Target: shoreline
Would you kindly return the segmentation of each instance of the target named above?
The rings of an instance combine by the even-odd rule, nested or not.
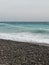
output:
[[[28,42],[30,43],[26,42],[21,42],[8,40],[2,39],[0,39],[0,64],[3,65],[3,64],[6,65],[49,65],[49,44],[43,43],[44,44],[40,43],[32,43]]]
[[[27,44],[25,43],[29,44],[33,44],[41,46],[49,46],[49,44],[48,43],[44,43],[36,42],[28,42],[18,41],[6,39],[0,39],[0,40],[5,41],[15,42],[18,43],[22,43]]]

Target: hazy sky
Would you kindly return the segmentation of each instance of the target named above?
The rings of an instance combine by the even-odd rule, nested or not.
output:
[[[0,0],[0,21],[18,21],[16,20],[21,21],[21,20],[24,21],[49,21],[49,0]]]

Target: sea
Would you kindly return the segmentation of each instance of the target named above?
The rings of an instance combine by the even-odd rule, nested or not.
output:
[[[0,39],[13,40],[13,41],[26,42],[30,42],[33,43],[31,42],[44,43],[48,43],[49,45],[49,22],[39,22],[41,21],[37,22],[17,22],[11,21],[13,22],[0,22]]]

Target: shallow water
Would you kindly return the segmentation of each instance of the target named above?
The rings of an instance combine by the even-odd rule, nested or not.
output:
[[[39,42],[44,43],[42,42],[47,43],[49,43],[49,22],[0,22],[0,39],[4,39],[11,40],[19,41],[23,42],[21,41],[26,42]]]

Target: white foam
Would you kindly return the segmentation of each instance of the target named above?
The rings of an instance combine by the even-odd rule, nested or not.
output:
[[[49,36],[44,35],[46,36],[40,34],[36,34],[26,33],[21,32],[23,33],[0,33],[0,39],[4,39],[17,41],[26,42],[37,42],[44,43],[48,43],[49,45]]]

